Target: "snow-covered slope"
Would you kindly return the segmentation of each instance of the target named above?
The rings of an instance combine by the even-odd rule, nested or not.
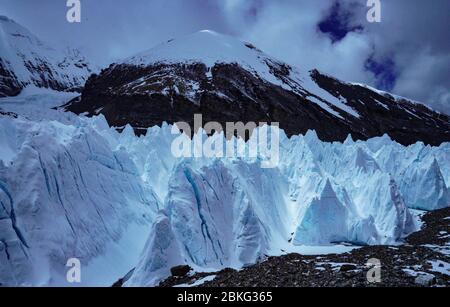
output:
[[[0,97],[17,95],[25,87],[30,85],[64,91],[80,91],[88,77],[92,73],[90,65],[86,59],[82,56],[78,50],[68,49],[62,50],[58,50],[49,46],[38,38],[27,29],[10,19],[4,16],[0,16]]]
[[[201,113],[205,119],[217,121],[221,123],[241,121],[246,122],[278,122],[289,136],[305,133],[309,130],[315,130],[322,141],[343,141],[350,133],[354,139],[366,140],[387,133],[395,140],[406,146],[421,141],[427,144],[437,145],[450,141],[450,119],[447,115],[434,112],[426,106],[357,84],[347,83],[315,70],[308,72],[273,58],[250,44],[229,36],[206,30],[165,42],[151,49],[112,65],[88,80],[81,97],[65,106],[67,110],[80,114],[86,112],[91,115],[104,114],[110,125],[120,127],[129,124],[142,134],[148,127],[181,121],[192,123],[194,114]]]
[[[202,63],[206,65],[210,71],[217,63],[232,64],[237,64],[265,79],[270,82],[278,84],[282,87],[283,83],[276,78],[271,70],[270,64],[283,64],[259,50],[251,44],[242,42],[233,37],[221,34],[208,30],[203,30],[184,37],[166,42],[130,58],[124,60],[123,64],[129,65],[146,67],[160,63],[169,64],[173,64],[186,63],[184,64]],[[212,77],[211,71],[208,76]]]

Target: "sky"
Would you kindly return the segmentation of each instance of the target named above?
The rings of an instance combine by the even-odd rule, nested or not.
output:
[[[381,23],[369,23],[366,18],[368,9],[366,0],[135,0],[81,0],[81,23],[68,23],[66,19],[66,0],[0,0],[0,15],[5,15],[25,26],[42,39],[58,46],[67,45],[81,49],[94,63],[104,66],[147,49],[163,41],[205,29],[231,35],[250,42],[270,55],[305,70],[314,68],[349,82],[360,82],[425,103],[442,112],[450,114],[450,16],[450,0],[381,0]]]

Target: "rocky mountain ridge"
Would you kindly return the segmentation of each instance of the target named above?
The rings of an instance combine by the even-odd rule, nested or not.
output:
[[[79,114],[84,113],[91,115],[103,114],[111,126],[122,127],[129,124],[140,134],[145,134],[148,127],[181,121],[189,123],[193,127],[194,114],[202,114],[204,121],[218,121],[223,125],[227,122],[278,122],[288,136],[304,134],[309,130],[315,130],[322,141],[344,141],[350,133],[354,140],[364,140],[386,134],[403,145],[408,145],[421,141],[426,144],[437,145],[450,140],[450,116],[433,111],[424,105],[387,93],[376,90],[364,85],[347,83],[315,70],[306,72],[270,57],[252,45],[211,31],[202,31],[180,39],[172,40],[136,56],[115,64],[90,77],[80,97],[65,106],[66,110]]]

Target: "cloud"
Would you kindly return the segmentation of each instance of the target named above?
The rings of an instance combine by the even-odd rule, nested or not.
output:
[[[229,0],[233,7],[226,19],[235,33],[252,42],[274,56],[305,69],[316,68],[347,81],[363,82],[427,104],[440,111],[450,113],[449,89],[450,43],[448,38],[450,2],[446,0],[436,0],[432,2],[417,0],[399,0],[393,1],[381,0],[382,8],[382,22],[371,24],[366,20],[367,7],[366,0],[315,1],[303,0],[259,1],[260,6],[256,18],[243,26],[241,22],[235,22],[243,19],[243,11],[239,4],[248,7],[251,0]]]
[[[244,39],[252,42],[267,53],[307,71],[316,68],[342,79],[370,83],[374,81],[374,76],[365,67],[365,62],[373,52],[373,48],[368,37],[359,33],[350,31],[347,35],[337,42],[331,39],[327,33],[322,33],[317,27],[329,12],[331,1],[284,1],[265,1],[254,21],[243,27],[238,23],[234,21],[242,19],[237,9],[231,12],[227,19],[234,33]],[[236,23],[240,27],[233,27]]]
[[[446,55],[437,56],[423,49],[420,53],[415,54],[410,65],[405,63],[404,67],[393,91],[406,97],[415,97],[416,100],[423,102],[432,106],[437,110],[449,113],[450,103],[449,78],[450,54]]]
[[[450,113],[450,91],[449,87],[450,55],[450,41],[448,37],[448,30],[450,26],[450,20],[447,15],[450,10],[450,2],[446,0],[435,0],[431,2],[416,0],[417,1],[399,0],[395,1],[383,1],[383,19],[382,23],[369,29],[368,35],[373,39],[376,53],[380,55],[390,55],[395,63],[397,76],[396,83],[392,91],[397,94],[423,102],[442,112]]]

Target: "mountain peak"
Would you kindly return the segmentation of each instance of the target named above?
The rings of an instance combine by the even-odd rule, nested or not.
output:
[[[125,60],[125,63],[135,65],[150,65],[155,63],[164,62],[175,63],[186,62],[191,63],[196,62],[200,62],[210,67],[217,63],[235,63],[244,64],[247,66],[257,67],[261,65],[261,60],[269,57],[250,44],[240,40],[234,37],[209,30],[202,30],[183,37],[169,40],[150,49]]]
[[[39,87],[51,88],[55,90],[79,90],[84,84],[91,71],[87,62],[81,55],[74,52],[70,53],[54,48],[50,45],[42,41],[35,35],[25,27],[5,16],[0,16],[0,97],[7,96],[13,96],[20,93],[24,87],[31,85]]]
[[[438,145],[450,139],[448,118],[432,112],[425,108],[407,101],[396,101],[393,97],[381,95],[377,92],[344,82],[315,70],[309,73],[271,57],[250,44],[231,36],[208,30],[204,30],[185,36],[167,41],[137,55],[110,66],[87,82],[81,99],[66,106],[66,110],[97,115],[99,110],[104,114],[108,114],[107,119],[111,125],[121,127],[129,124],[144,134],[147,127],[181,121],[190,122],[196,112],[222,124],[231,121],[278,123],[288,137],[314,130],[320,140],[342,142],[347,138],[348,146],[352,140],[366,140],[389,132],[392,138],[404,144],[411,144],[420,140],[429,144]],[[119,100],[127,109],[112,106]],[[315,143],[316,137],[312,137],[306,141]]]

